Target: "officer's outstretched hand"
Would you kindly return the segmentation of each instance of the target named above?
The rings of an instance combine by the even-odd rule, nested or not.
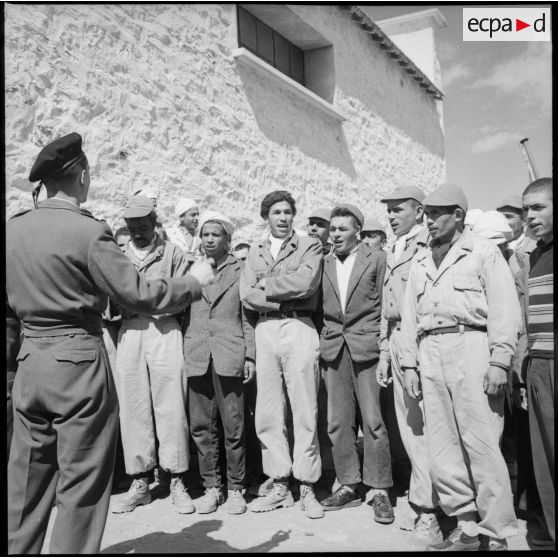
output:
[[[198,280],[202,287],[207,285],[213,282],[215,278],[214,273],[214,268],[215,262],[213,258],[203,258],[194,262],[190,268],[189,273]]]
[[[376,369],[376,379],[378,383],[381,387],[387,387],[392,381],[392,377],[389,376],[389,369],[390,365],[387,361],[380,359],[380,360]]]
[[[491,365],[485,375],[483,385],[484,392],[490,396],[498,396],[503,393],[508,381],[506,371],[500,367]]]
[[[416,369],[412,368],[406,368],[405,371],[404,383],[406,392],[407,392],[408,396],[414,399],[420,399],[421,393],[420,379]]]

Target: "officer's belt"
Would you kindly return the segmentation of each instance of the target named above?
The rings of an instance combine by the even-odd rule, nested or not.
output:
[[[424,336],[433,335],[438,335],[456,333],[461,333],[467,331],[477,331],[486,332],[487,330],[486,326],[473,326],[460,324],[460,325],[444,327],[436,328],[422,332]]]
[[[44,337],[53,337],[79,334],[102,335],[102,322],[99,316],[99,320],[73,325],[66,325],[58,327],[30,328],[27,324],[22,324],[22,332],[25,337],[33,338]]]
[[[272,311],[259,313],[261,318],[291,318],[312,317],[313,312],[309,310],[302,310],[298,311],[295,310],[291,311]]]

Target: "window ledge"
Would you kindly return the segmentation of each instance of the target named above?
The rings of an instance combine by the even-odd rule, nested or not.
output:
[[[238,48],[231,51],[237,63],[241,63],[253,68],[267,75],[284,86],[291,92],[301,99],[322,111],[335,120],[342,122],[346,120],[346,116],[332,105],[305,87],[281,72],[244,48]]]

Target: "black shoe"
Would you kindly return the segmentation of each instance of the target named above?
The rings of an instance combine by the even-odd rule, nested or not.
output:
[[[393,508],[388,497],[384,494],[375,494],[373,498],[371,503],[374,510],[374,518],[376,522],[386,524],[391,524],[394,520],[394,513]]]
[[[348,486],[342,485],[332,494],[321,502],[325,512],[326,511],[333,511],[351,507],[355,507],[361,505],[362,501],[356,492]]]

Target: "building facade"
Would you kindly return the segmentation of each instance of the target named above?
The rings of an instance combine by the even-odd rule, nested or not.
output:
[[[236,240],[248,240],[264,231],[258,208],[263,195],[274,189],[290,189],[300,208],[294,226],[302,226],[311,205],[330,206],[341,200],[358,204],[366,214],[385,220],[378,199],[397,184],[414,183],[429,191],[445,177],[441,93],[435,76],[420,68],[396,44],[404,45],[405,26],[395,25],[397,44],[357,6],[238,4],[81,4],[57,5],[6,4],[5,8],[7,217],[31,205],[28,171],[39,149],[54,138],[75,130],[82,134],[91,167],[92,187],[86,208],[116,227],[127,195],[143,187],[159,192],[159,213],[163,222],[171,224],[176,199],[187,196],[198,200],[202,209],[210,207],[228,213],[238,226]],[[423,43],[411,42],[419,57],[436,66],[434,42],[430,39]]]

